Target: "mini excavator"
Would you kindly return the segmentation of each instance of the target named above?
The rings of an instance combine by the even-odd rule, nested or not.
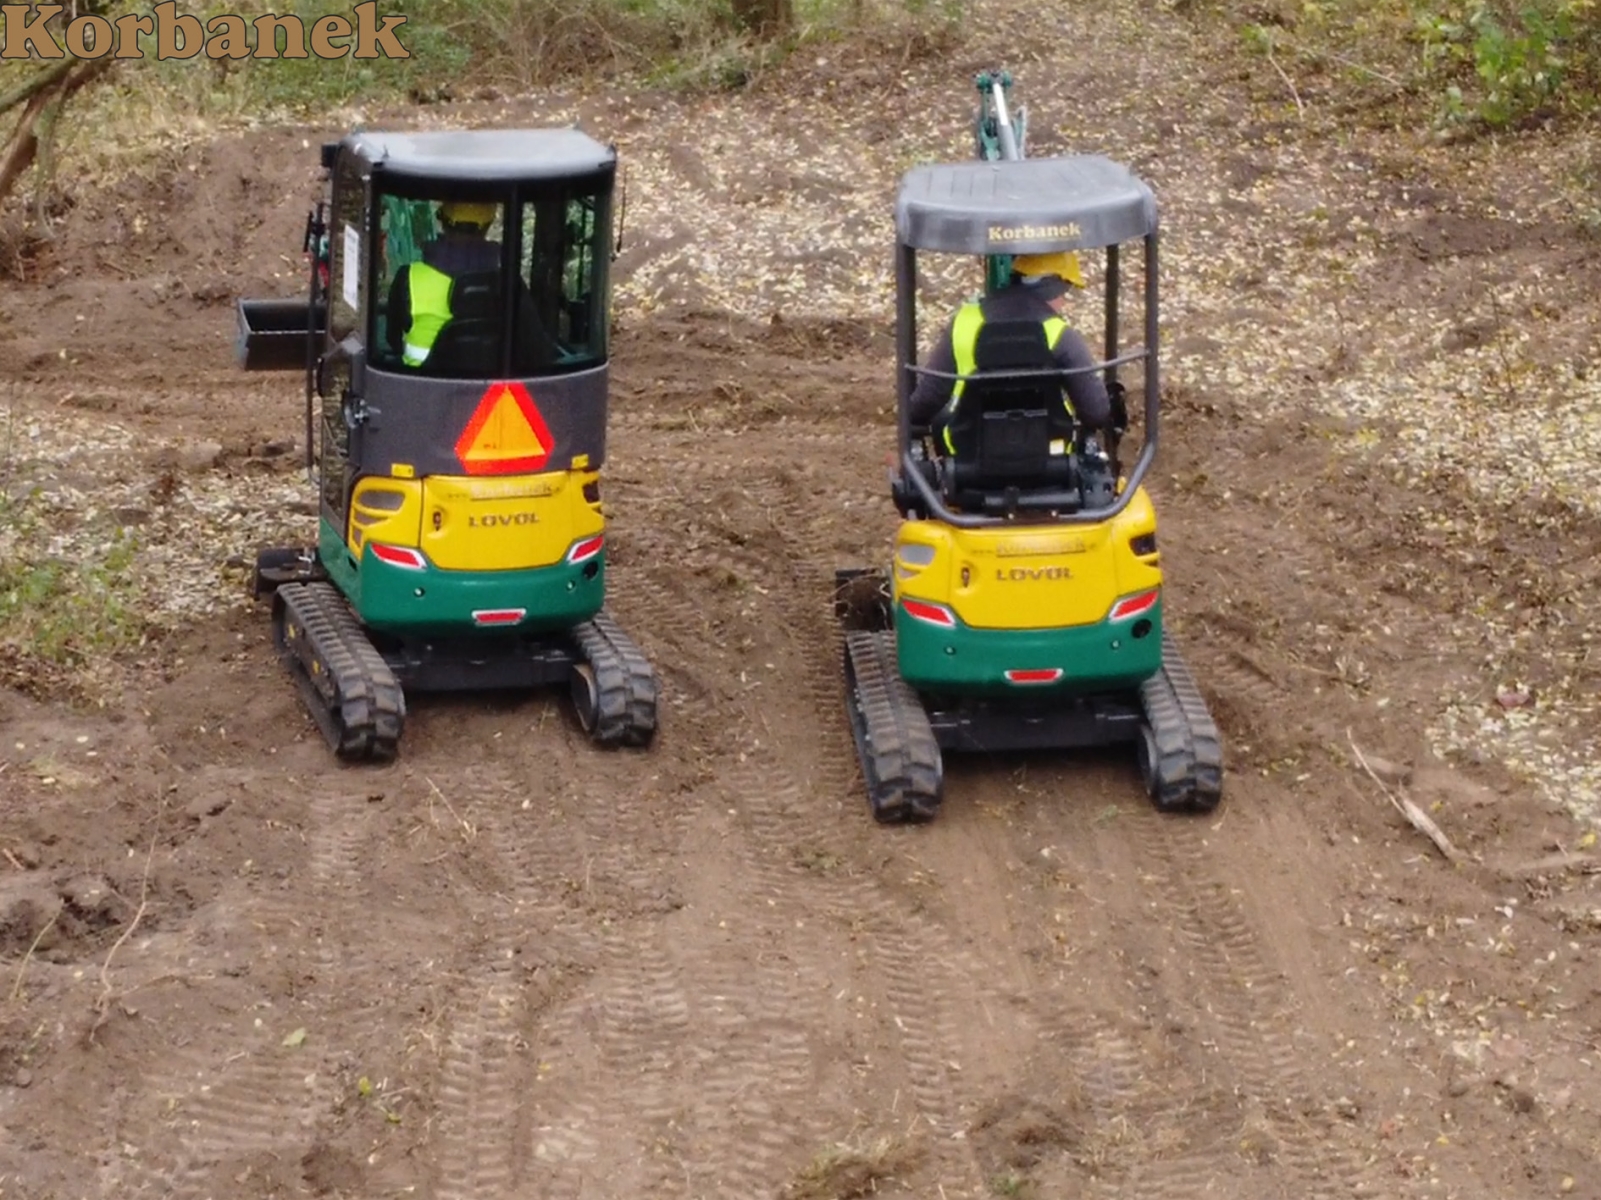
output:
[[[301,300],[240,299],[237,356],[243,370],[304,370],[306,467],[321,491],[315,545],[262,550],[254,567],[253,594],[270,599],[275,645],[327,743],[341,760],[387,761],[397,756],[409,692],[567,686],[580,727],[599,745],[646,746],[657,728],[657,683],[651,666],[604,608],[606,549],[600,490],[606,435],[616,152],[576,129],[355,132],[320,148],[325,193],[305,223],[310,294]]]
[[[1005,111],[1010,78],[1000,73],[978,77],[986,100],[976,124],[977,160],[915,167],[902,177],[896,202],[898,457],[889,488],[901,520],[888,567],[836,571],[835,611],[845,624],[846,705],[873,812],[879,823],[923,822],[936,816],[943,799],[944,752],[1005,752],[1132,744],[1146,792],[1159,811],[1211,811],[1222,798],[1223,767],[1219,732],[1165,622],[1155,508],[1144,487],[1158,443],[1158,212],[1154,192],[1129,169],[1099,154],[1023,158],[1023,121]],[[1081,428],[1062,401],[1062,377],[1034,324],[997,337],[989,354],[981,331],[977,367],[966,375],[949,455],[938,454],[930,429],[911,425],[908,404],[917,366],[917,265],[920,252],[981,256],[990,290],[1007,281],[1012,255],[1104,251],[1105,358],[1090,369],[1102,372],[1113,400],[1115,428],[1104,437]],[[1119,354],[1120,247],[1143,243],[1144,345]],[[1125,476],[1118,454],[1129,406],[1118,368],[1143,362],[1143,438],[1131,470]]]

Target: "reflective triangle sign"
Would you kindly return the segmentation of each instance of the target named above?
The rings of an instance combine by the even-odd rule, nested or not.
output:
[[[486,391],[455,445],[455,453],[469,475],[502,474],[540,470],[546,465],[554,448],[554,439],[532,397],[521,383],[494,383]]]

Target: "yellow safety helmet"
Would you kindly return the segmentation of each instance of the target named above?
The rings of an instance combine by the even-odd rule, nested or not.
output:
[[[485,229],[494,222],[499,207],[490,203],[455,201],[441,202],[439,209],[440,220],[453,225],[469,225]]]
[[[1086,286],[1077,254],[1073,252],[1056,252],[1047,254],[1030,254],[1013,257],[1012,270],[1020,275],[1031,276],[1057,275],[1078,289]]]

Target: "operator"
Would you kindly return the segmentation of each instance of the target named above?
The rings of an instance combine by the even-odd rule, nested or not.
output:
[[[1045,326],[1046,339],[1059,370],[1093,367],[1096,362],[1082,336],[1067,326],[1064,314],[1070,287],[1085,287],[1077,255],[1070,252],[1015,256],[1008,285],[979,301],[966,303],[957,311],[923,365],[929,370],[969,376],[975,372],[975,349],[980,328],[986,321],[1039,319]],[[964,381],[921,374],[909,398],[909,418],[914,426],[932,426],[937,445],[954,454],[948,428],[960,399]],[[1078,422],[1092,429],[1106,429],[1113,421],[1112,402],[1100,372],[1089,371],[1064,378],[1065,405]]]
[[[499,272],[501,260],[501,243],[488,240],[487,233],[497,213],[497,204],[449,201],[439,204],[438,215],[442,235],[423,246],[422,260],[399,268],[391,287],[388,328],[390,346],[408,367],[420,367],[426,361],[441,331],[451,318],[449,299],[454,276],[478,272]]]

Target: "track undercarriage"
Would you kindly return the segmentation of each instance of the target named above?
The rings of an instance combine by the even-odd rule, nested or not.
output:
[[[1165,812],[1206,812],[1218,805],[1222,789],[1221,739],[1198,687],[1171,636],[1163,632],[1163,667],[1134,693],[1076,696],[1048,704],[1014,704],[960,697],[924,697],[901,678],[897,664],[895,634],[888,624],[884,590],[871,573],[842,573],[836,609],[854,627],[846,633],[844,666],[848,696],[847,709],[874,817],[882,824],[931,821],[943,800],[943,752],[1066,749],[1131,743],[1135,749],[1142,783],[1154,806]]]
[[[605,611],[562,633],[530,636],[507,635],[449,639],[400,639],[370,633],[309,553],[276,551],[263,554],[257,568],[256,595],[271,594],[274,645],[295,680],[306,706],[331,749],[343,760],[384,762],[395,758],[405,721],[405,691],[451,691],[524,688],[566,684],[580,728],[599,746],[645,746],[654,737],[657,720],[657,689],[654,675],[642,652]]]

